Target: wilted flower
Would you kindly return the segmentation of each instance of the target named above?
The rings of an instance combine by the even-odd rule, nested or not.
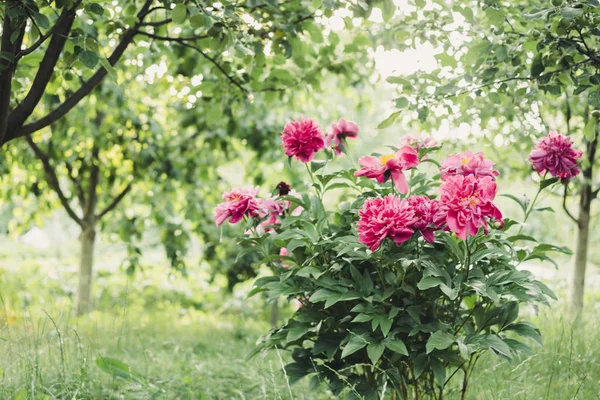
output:
[[[235,189],[222,195],[225,201],[219,204],[215,209],[215,214],[214,219],[217,225],[218,226],[224,223],[229,217],[229,221],[232,225],[238,222],[246,215],[252,217],[258,216],[260,206],[259,201],[256,197],[260,188],[258,186],[251,189]]]
[[[311,119],[303,119],[296,121],[292,121],[287,123],[284,128],[281,135],[283,146],[285,150],[285,154],[291,157],[293,156],[302,162],[309,162],[313,160],[315,153],[323,148],[325,139],[323,134],[315,122]]]
[[[572,148],[573,143],[569,137],[562,135],[555,131],[550,131],[547,137],[540,140],[530,154],[529,157],[533,167],[540,174],[544,174],[548,172],[554,177],[564,179],[568,179],[579,174],[578,159],[582,157],[582,151]]]
[[[438,200],[432,200],[425,196],[409,196],[408,202],[414,213],[415,219],[414,223],[411,226],[411,228],[420,232],[424,239],[430,243],[434,243],[435,239],[434,231],[440,228],[445,222],[442,215],[440,219],[440,205]]]
[[[403,171],[415,167],[419,163],[417,150],[409,146],[404,146],[398,150],[395,154],[384,155],[380,157],[370,156],[364,156],[359,159],[359,163],[363,168],[353,174],[358,177],[363,176],[376,179],[378,182],[383,183],[390,177],[399,193],[406,194],[408,191],[408,184]]]
[[[291,190],[291,186],[284,181],[281,181],[276,187],[276,188],[278,191],[279,196],[283,196],[289,194]]]
[[[494,164],[492,161],[485,159],[482,152],[479,152],[474,154],[470,151],[468,151],[463,153],[451,155],[442,163],[441,168],[442,175],[441,179],[446,180],[448,176],[460,175],[464,176],[473,175],[476,177],[481,177],[488,176],[494,178],[499,175],[499,172],[493,169]]]
[[[415,136],[407,135],[401,138],[401,145],[407,145],[412,147],[418,150],[426,148],[431,148],[437,146],[438,142],[429,137],[421,136]]]
[[[360,242],[366,245],[373,251],[377,250],[384,239],[388,236],[398,244],[408,241],[414,232],[411,227],[415,222],[415,217],[414,212],[407,200],[398,197],[391,194],[383,198],[379,198],[366,200],[362,208],[359,212],[359,219],[357,227]]]
[[[491,218],[501,222],[502,214],[492,202],[496,194],[496,184],[493,177],[487,176],[478,178],[474,175],[457,175],[455,176],[448,176],[440,188],[440,208],[446,215],[446,220],[448,228],[457,234],[461,239],[465,240],[468,235],[472,236],[476,235],[479,227],[483,227],[485,232],[488,233],[488,228],[486,218]]]
[[[332,124],[331,133],[327,137],[325,143],[326,147],[332,146],[332,147],[338,156],[342,154],[344,150],[345,142],[347,138],[354,138],[358,137],[359,129],[358,125],[353,122],[341,119],[336,123]]]

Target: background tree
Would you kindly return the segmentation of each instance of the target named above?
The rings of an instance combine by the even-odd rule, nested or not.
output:
[[[594,170],[596,161],[598,109],[600,105],[598,38],[599,9],[597,0],[567,1],[558,0],[550,2],[456,2],[451,5],[435,1],[433,8],[422,12],[425,18],[411,21],[407,18],[396,36],[401,46],[417,48],[422,42],[429,42],[442,50],[436,56],[439,68],[427,74],[389,78],[390,82],[400,85],[402,94],[396,101],[397,111],[386,121],[389,125],[404,112],[405,121],[418,121],[421,126],[434,127],[467,124],[472,131],[479,131],[487,142],[503,148],[509,146],[519,152],[519,161],[510,161],[506,166],[518,166],[523,171],[532,171],[526,159],[537,137],[553,128],[574,136],[585,152],[581,177],[569,188],[566,184],[556,190],[564,199],[563,206],[577,227],[576,251],[572,285],[571,306],[578,313],[582,308],[589,239],[591,203],[598,193]],[[579,213],[571,213],[567,207],[569,195],[579,195]],[[451,27],[452,35],[448,35],[442,27]]]
[[[63,0],[38,4],[32,0],[10,0],[0,4],[3,19],[0,60],[0,143],[31,134],[49,126],[65,115],[91,93],[108,74],[116,74],[114,67],[129,49],[139,55],[149,48],[160,53],[172,44],[192,50],[197,54],[180,64],[177,52],[170,52],[164,56],[175,61],[183,73],[189,73],[206,64],[245,96],[254,91],[277,91],[294,83],[315,84],[320,75],[310,69],[339,68],[342,63],[334,51],[341,39],[333,33],[324,40],[322,28],[314,19],[317,12],[331,15],[333,9],[347,4],[318,1],[308,4],[299,1],[238,3],[225,1],[208,6],[195,1],[97,1]],[[297,79],[284,65],[291,56],[298,67],[308,71]],[[143,60],[126,55],[125,66],[143,64]],[[60,101],[45,104],[42,99],[52,97]]]

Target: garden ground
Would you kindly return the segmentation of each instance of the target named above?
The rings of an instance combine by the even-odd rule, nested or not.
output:
[[[201,263],[190,270],[187,280],[175,274],[168,279],[164,267],[150,267],[161,255],[150,252],[144,269],[132,277],[117,271],[120,255],[113,249],[101,246],[95,292],[97,310],[79,321],[72,317],[72,299],[75,281],[76,258],[64,254],[77,254],[64,246],[62,253],[51,255],[14,243],[0,251],[0,399],[334,399],[324,385],[310,389],[308,378],[290,386],[282,369],[290,356],[284,351],[246,359],[257,339],[268,330],[268,309],[259,297],[246,298],[249,284],[228,296],[222,296],[223,283],[217,279],[211,282],[207,266]],[[587,313],[578,325],[572,325],[563,302],[554,303],[551,309],[543,307],[534,319],[542,331],[544,347],[531,344],[534,354],[509,363],[489,353],[480,360],[480,367],[472,378],[468,398],[473,400],[552,399],[600,399],[600,330],[598,290],[588,290]],[[550,265],[532,267],[554,288],[561,299],[565,299],[568,268],[566,260],[557,271]],[[283,317],[292,310],[292,305],[282,309]],[[446,398],[458,398],[456,391]]]

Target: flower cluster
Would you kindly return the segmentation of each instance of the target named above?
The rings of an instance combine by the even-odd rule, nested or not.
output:
[[[415,136],[407,135],[401,138],[401,145],[406,146],[410,146],[418,150],[423,149],[433,148],[438,146],[438,142],[433,139],[429,137],[421,136]]]
[[[547,137],[540,140],[530,154],[529,159],[537,172],[542,175],[548,172],[551,176],[562,179],[569,179],[579,174],[578,161],[582,156],[582,151],[573,149],[573,144],[570,138],[555,131],[550,131]]]
[[[251,189],[235,189],[224,194],[223,197],[225,201],[219,204],[215,210],[215,221],[218,226],[224,223],[229,218],[229,223],[234,224],[242,220],[243,216],[255,217],[259,215],[260,203],[256,196],[259,190],[259,187],[255,187]]]
[[[425,196],[411,196],[405,201],[391,194],[382,201],[381,199],[367,200],[359,214],[360,218],[358,224],[359,240],[373,250],[377,250],[384,239],[389,236],[397,243],[401,243],[409,239],[415,231],[419,231],[425,240],[431,243],[435,241],[435,230],[446,229],[456,233],[463,241],[468,235],[475,236],[481,226],[488,233],[487,219],[502,221],[502,214],[493,203],[496,193],[495,177],[499,174],[492,169],[494,163],[483,158],[482,153],[474,154],[467,152],[450,156],[442,165],[442,178],[444,182],[440,187],[440,200],[432,200]],[[407,204],[402,208],[400,204]]]
[[[446,180],[449,176],[464,175],[462,176],[472,175],[476,177],[484,177],[486,176],[494,178],[499,175],[499,172],[493,169],[494,164],[492,161],[484,159],[483,153],[479,152],[474,154],[470,151],[468,151],[463,153],[451,155],[441,164],[442,180]]]
[[[284,215],[297,216],[303,212],[303,207],[297,207],[290,212],[292,205],[290,200],[280,198],[285,195],[297,197],[295,191],[291,190],[289,185],[284,182],[280,182],[276,188],[279,193],[277,196],[264,199],[257,197],[259,191],[259,187],[255,187],[251,189],[242,188],[233,190],[224,194],[223,197],[226,200],[215,207],[215,214],[214,219],[217,226],[221,225],[229,218],[230,224],[235,224],[241,221],[245,217],[250,218],[257,222],[256,227],[251,228],[250,232],[258,231],[262,233],[270,231],[275,225],[279,225]]]
[[[353,122],[341,119],[336,123],[332,124],[331,132],[326,138],[316,123],[311,119],[306,119],[302,118],[301,120],[288,122],[285,126],[281,134],[282,143],[287,157],[293,157],[300,161],[305,163],[313,160],[316,153],[325,147],[331,147],[337,155],[341,155],[345,150],[346,140],[349,138],[357,138],[359,131],[359,126]]]

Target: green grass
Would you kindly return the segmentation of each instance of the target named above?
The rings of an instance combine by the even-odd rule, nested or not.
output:
[[[71,259],[56,259],[19,251],[24,257],[0,253],[0,399],[305,399],[334,399],[323,385],[317,391],[308,389],[308,379],[289,387],[281,367],[291,359],[286,351],[246,360],[258,337],[268,330],[268,310],[259,297],[245,298],[249,285],[241,287],[239,292],[224,296],[221,282],[208,283],[207,266],[200,266],[191,271],[188,279],[173,275],[168,277],[165,268],[148,267],[131,279],[104,259],[99,258],[95,292],[96,311],[78,320],[71,314],[75,272]],[[572,326],[562,301],[544,309],[533,320],[541,329],[544,339],[544,347],[533,345],[533,355],[509,363],[491,354],[482,357],[471,380],[468,398],[472,400],[532,400],[600,399],[600,314],[595,306],[600,300],[591,287],[586,298],[587,313],[578,325]],[[558,289],[559,297],[565,298],[564,282],[559,278],[551,286]],[[458,399],[458,393],[449,393],[446,399]],[[282,309],[283,318],[291,307]]]
[[[76,321],[60,315],[51,316],[40,312],[29,312],[18,322],[5,325],[0,332],[0,399],[152,399],[332,399],[323,386],[316,392],[308,391],[306,380],[289,387],[281,368],[290,355],[273,353],[264,358],[245,359],[258,336],[269,328],[261,321],[239,321],[195,311],[180,312],[174,307],[170,310],[144,314],[140,309],[121,308],[108,312],[96,312],[85,318]],[[544,347],[536,347],[534,354],[510,364],[490,354],[482,358],[471,382],[469,399],[600,399],[600,338],[597,333],[600,326],[597,320],[587,320],[584,325],[575,328],[551,310],[542,313],[538,319],[545,341]],[[451,392],[450,399],[459,397]]]

